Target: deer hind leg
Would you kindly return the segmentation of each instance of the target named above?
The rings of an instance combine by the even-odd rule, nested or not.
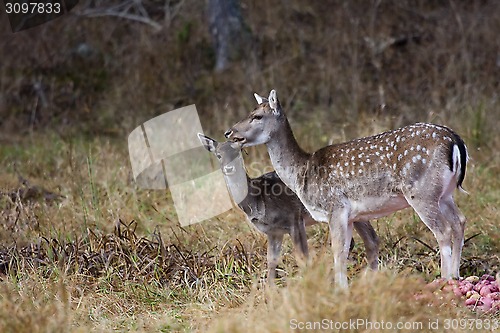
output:
[[[449,222],[445,218],[439,207],[437,200],[431,199],[425,200],[414,198],[414,196],[412,195],[405,196],[406,199],[416,212],[424,223],[433,233],[438,243],[440,252],[441,262],[441,276],[444,278],[452,278],[452,229]]]
[[[276,272],[276,268],[278,264],[279,259],[284,235],[281,233],[277,234],[268,234],[267,260],[268,268],[268,275],[267,277],[269,286],[274,286],[275,284]]]
[[[341,211],[332,213],[329,223],[332,248],[334,255],[334,261],[335,283],[341,288],[345,289],[348,287],[347,276],[347,260],[352,236],[353,224],[348,222],[348,210],[342,207]]]
[[[378,265],[379,243],[379,239],[373,227],[369,221],[357,221],[353,225],[355,229],[362,239],[365,246],[367,259],[369,268],[374,271],[378,270]]]
[[[463,244],[464,244],[464,239],[465,225],[466,221],[465,217],[458,208],[453,200],[453,197],[450,195],[441,199],[439,205],[442,213],[451,226],[452,234],[453,247],[452,248],[451,271],[451,276],[455,278],[459,277],[460,262]]]

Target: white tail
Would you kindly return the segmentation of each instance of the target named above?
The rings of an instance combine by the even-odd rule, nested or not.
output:
[[[268,99],[258,96],[259,106],[225,133],[226,137],[245,146],[266,144],[274,168],[284,183],[294,191],[315,220],[329,223],[335,260],[336,282],[343,287],[347,287],[346,262],[353,226],[358,222],[381,217],[410,206],[415,210],[422,220],[434,234],[438,242],[441,256],[441,275],[447,278],[459,276],[460,260],[464,237],[465,219],[453,201],[453,192],[456,187],[461,187],[465,174],[468,156],[466,147],[461,138],[451,130],[443,126],[420,123],[376,135],[325,147],[311,154],[303,151],[295,140],[286,116],[281,107],[274,89]]]
[[[248,187],[248,194],[238,205],[246,215],[248,220],[260,231],[268,236],[268,283],[273,285],[284,235],[289,233],[292,238],[295,247],[304,259],[308,257],[308,248],[305,227],[316,223],[311,217],[298,198],[280,179],[274,171],[253,179],[248,177],[245,170],[240,145],[229,141],[220,143],[209,137],[198,134],[199,139],[206,149],[215,154],[217,158],[229,189],[232,194],[241,192],[242,185]],[[377,269],[379,242],[375,231],[369,222],[356,223],[356,229],[365,244],[370,269]],[[237,177],[241,172],[245,174],[245,184],[241,184],[241,177]]]

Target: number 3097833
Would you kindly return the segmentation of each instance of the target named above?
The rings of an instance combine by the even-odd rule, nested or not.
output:
[[[54,3],[34,2],[26,3],[28,2],[20,3],[13,3],[5,2],[6,14],[18,14],[22,13],[25,14],[29,13],[36,14],[53,14],[51,13],[59,14],[61,11],[61,3],[56,2]]]

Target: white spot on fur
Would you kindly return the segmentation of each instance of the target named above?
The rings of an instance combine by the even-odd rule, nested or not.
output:
[[[416,148],[418,152],[419,151],[421,150],[421,146],[419,145],[418,144]]]
[[[432,133],[432,138],[436,138],[437,137],[437,133],[435,132]]]
[[[399,154],[398,157],[398,161],[400,161],[402,159],[403,155],[401,154]]]
[[[362,174],[363,172],[362,168],[361,170],[360,168],[358,171],[359,174]]]

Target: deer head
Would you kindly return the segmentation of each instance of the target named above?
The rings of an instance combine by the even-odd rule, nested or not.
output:
[[[215,155],[220,165],[220,167],[234,201],[239,204],[248,195],[248,187],[246,171],[245,170],[243,158],[241,154],[241,145],[237,142],[228,141],[220,143],[213,139],[198,132],[198,138],[204,147]]]
[[[267,143],[273,136],[277,129],[280,122],[285,121],[284,114],[274,89],[270,93],[268,98],[262,97],[255,93],[254,96],[259,105],[251,112],[249,116],[236,124],[231,128],[225,132],[225,137],[235,142],[239,142],[243,147],[248,146],[253,146]]]

